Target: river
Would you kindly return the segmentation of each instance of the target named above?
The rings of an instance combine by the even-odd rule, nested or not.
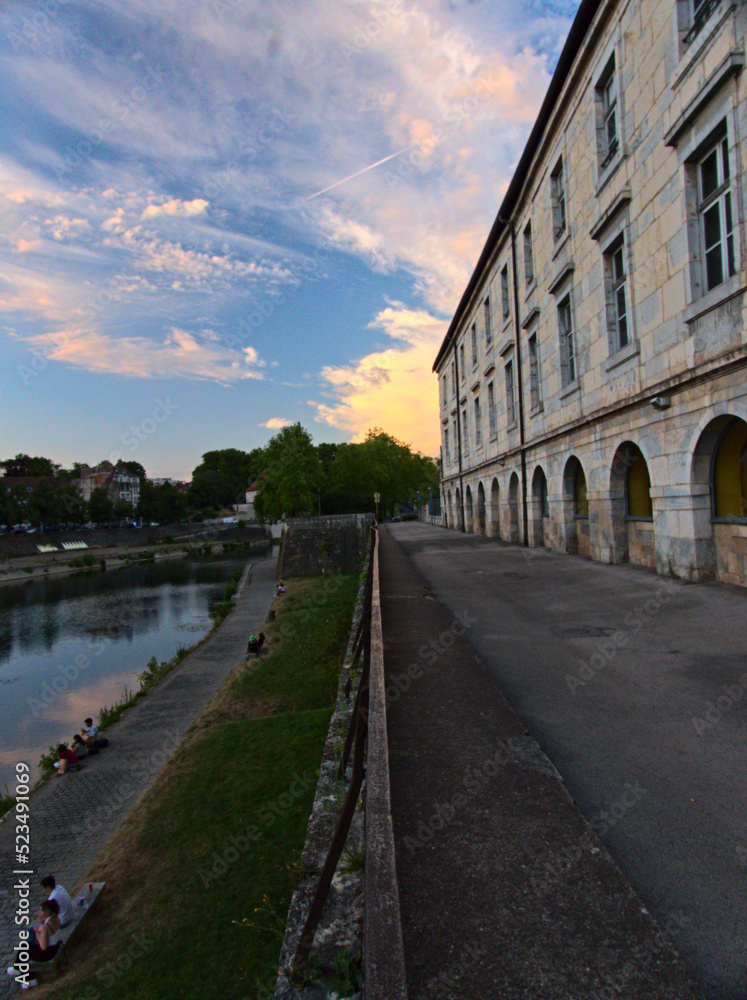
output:
[[[36,777],[40,755],[59,742],[69,742],[88,715],[97,718],[99,708],[110,706],[138,687],[138,677],[153,655],[160,661],[171,659],[180,646],[191,647],[211,630],[210,605],[222,598],[225,584],[236,570],[245,566],[249,556],[216,558],[209,561],[173,560],[0,588],[0,793],[11,784],[16,762],[27,761]]]

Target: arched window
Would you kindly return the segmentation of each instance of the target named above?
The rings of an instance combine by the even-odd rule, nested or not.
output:
[[[575,517],[586,518],[589,516],[589,507],[588,503],[586,478],[582,467],[579,461],[577,465],[574,482],[574,495]]]
[[[721,518],[747,518],[747,422],[737,418],[729,423],[717,449],[713,466],[713,484],[714,516]]]
[[[628,469],[626,481],[627,515],[632,518],[647,518],[653,516],[652,504],[650,492],[650,478],[647,463],[639,450],[631,459]]]

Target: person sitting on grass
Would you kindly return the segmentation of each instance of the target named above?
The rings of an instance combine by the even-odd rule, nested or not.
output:
[[[33,928],[27,928],[29,935],[28,949],[30,961],[37,962],[44,962],[53,958],[59,950],[61,938],[60,932],[59,905],[55,899],[47,899],[41,903],[37,914],[38,922]],[[28,989],[39,984],[33,973],[29,973],[21,983],[23,989]],[[22,974],[12,966],[7,969],[7,974],[19,978]]]
[[[54,765],[55,768],[59,769],[59,773],[63,773],[73,767],[77,768],[80,766],[78,757],[74,750],[70,749],[66,744],[60,743],[57,748],[58,756],[58,760]],[[65,768],[61,767],[64,760]]]
[[[264,645],[265,638],[264,634],[260,632],[258,636],[250,635],[247,650],[247,654],[254,654],[259,656],[263,643]]]
[[[276,596],[280,596],[286,594],[286,587],[281,579],[278,583],[276,591]]]

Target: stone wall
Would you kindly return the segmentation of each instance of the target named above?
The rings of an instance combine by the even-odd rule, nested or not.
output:
[[[373,514],[356,514],[307,519],[292,519],[287,521],[283,534],[278,564],[280,577],[297,577],[318,575],[322,573],[355,573],[360,572],[369,541],[369,530],[373,522]]]

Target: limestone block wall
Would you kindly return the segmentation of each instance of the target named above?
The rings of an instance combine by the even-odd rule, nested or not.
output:
[[[330,517],[288,520],[283,533],[278,564],[279,577],[309,576],[323,573],[356,573],[360,571],[369,541],[369,531],[374,519],[372,514],[354,514]]]

